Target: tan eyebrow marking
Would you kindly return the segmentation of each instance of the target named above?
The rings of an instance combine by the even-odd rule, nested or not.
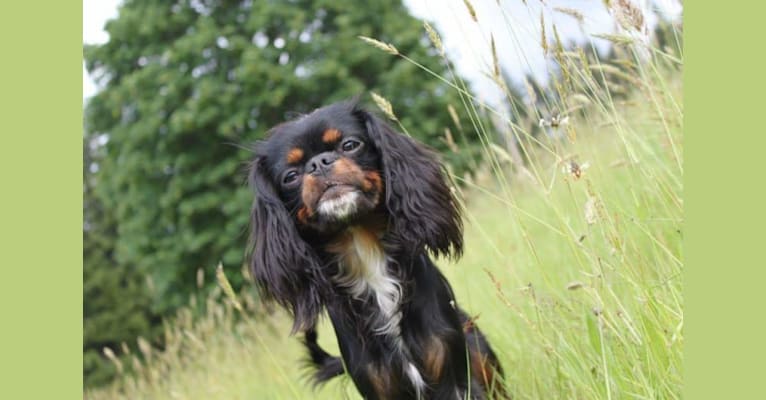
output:
[[[322,141],[327,144],[333,143],[338,141],[339,140],[341,136],[341,132],[334,128],[330,128],[330,129],[325,130],[322,137]]]
[[[287,162],[287,163],[292,164],[297,163],[303,159],[304,153],[302,149],[298,148],[292,148],[287,154],[286,158]]]

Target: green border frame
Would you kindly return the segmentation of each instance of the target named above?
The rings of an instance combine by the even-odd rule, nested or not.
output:
[[[763,193],[763,157],[766,139],[760,119],[764,114],[764,80],[763,51],[764,3],[736,1],[719,2],[685,1],[685,77],[684,81],[685,113],[685,233],[684,249],[685,257],[685,361],[685,399],[752,399],[764,396],[763,375],[766,361],[763,298],[766,282],[766,264],[759,253],[764,247],[764,207],[766,199]]]
[[[0,399],[59,399],[82,398],[82,73],[82,2],[60,0],[51,2],[4,2],[0,8],[0,47],[2,54],[0,81],[0,189],[0,228],[2,235],[0,250],[0,319],[1,323],[0,354],[4,369],[0,379]]]
[[[0,354],[4,367],[0,398],[61,399],[82,397],[82,234],[81,149],[82,127],[82,3],[62,0],[40,4],[36,2],[5,2],[0,8],[0,46],[3,50],[0,97],[3,111],[0,126],[0,180],[3,194],[0,214],[2,274],[0,280],[0,311],[3,327]],[[685,206],[686,210],[685,243],[685,399],[740,399],[764,392],[761,379],[766,353],[764,344],[763,295],[766,274],[760,251],[763,247],[764,207],[762,154],[766,148],[762,125],[764,83],[761,59],[765,6],[757,2],[717,2],[685,1]]]

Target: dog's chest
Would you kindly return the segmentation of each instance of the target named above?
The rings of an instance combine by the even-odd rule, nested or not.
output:
[[[339,286],[345,289],[350,296],[359,301],[366,301],[370,300],[375,310],[369,310],[380,315],[375,319],[374,326],[375,333],[391,335],[398,338],[400,330],[399,324],[401,320],[400,303],[402,296],[402,289],[398,280],[389,272],[388,267],[389,260],[384,251],[377,236],[373,232],[359,228],[351,228],[349,235],[343,243],[339,253],[339,272],[333,279]]]
[[[425,382],[416,366],[411,361],[411,355],[401,337],[401,327],[402,313],[400,309],[402,297],[402,287],[399,281],[388,269],[389,260],[384,251],[379,239],[374,232],[358,228],[352,228],[347,238],[338,247],[339,272],[333,279],[340,287],[345,289],[351,297],[358,301],[371,303],[374,309],[370,310],[370,315],[361,315],[361,320],[371,321],[373,333],[391,340],[402,359],[404,372],[419,394],[425,387]]]

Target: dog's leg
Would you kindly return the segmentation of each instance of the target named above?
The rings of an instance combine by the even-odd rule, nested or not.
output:
[[[470,358],[470,362],[471,374],[474,382],[481,385],[488,398],[499,399],[510,399],[503,386],[503,370],[497,357],[486,338],[476,325],[473,318],[469,317],[464,311],[459,310],[460,319],[463,326]]]
[[[332,356],[319,346],[317,339],[317,333],[313,327],[305,332],[304,344],[309,351],[309,361],[316,369],[313,375],[314,381],[317,385],[321,384],[336,376],[342,375],[345,372],[340,357]]]

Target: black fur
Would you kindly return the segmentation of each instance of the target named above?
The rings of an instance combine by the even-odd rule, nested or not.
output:
[[[365,124],[368,133],[380,153],[386,184],[386,203],[390,223],[389,240],[395,243],[400,250],[409,250],[413,255],[422,252],[424,246],[436,255],[452,255],[459,257],[462,253],[462,223],[458,205],[447,184],[441,166],[432,152],[409,137],[397,133],[380,118],[358,108],[356,113]]]
[[[251,236],[254,241],[251,259],[251,269],[256,282],[265,298],[274,300],[291,311],[294,317],[293,333],[299,330],[304,330],[314,325],[323,305],[320,290],[328,287],[325,277],[320,270],[319,259],[311,246],[300,238],[291,217],[278,197],[271,181],[265,177],[264,171],[268,168],[263,163],[263,157],[257,156],[250,173],[250,181],[258,194],[252,210],[252,231]]]
[[[314,374],[314,380],[316,384],[322,383],[332,378],[344,374],[344,368],[340,358],[332,356],[320,347],[317,341],[317,333],[313,328],[306,331],[304,340],[304,344],[309,351],[309,361],[312,366],[316,367]]]
[[[257,145],[249,179],[257,192],[252,213],[252,248],[251,265],[256,282],[267,300],[274,300],[290,311],[294,318],[293,331],[303,331],[310,361],[316,368],[315,381],[320,383],[347,372],[362,395],[369,399],[414,399],[419,394],[424,399],[448,399],[465,397],[470,391],[471,398],[505,397],[497,379],[502,375],[502,369],[487,340],[463,311],[458,308],[451,287],[427,254],[460,257],[463,248],[460,208],[450,189],[441,166],[432,152],[414,140],[396,132],[378,117],[364,110],[355,102],[344,102],[321,108],[308,115],[274,127],[267,140]],[[385,273],[397,282],[401,296],[396,306],[397,330],[383,333],[378,329],[382,318],[392,318],[382,310],[370,286],[358,297],[337,278],[345,273],[342,249],[349,232],[363,229],[386,254]],[[316,211],[332,188],[359,193],[352,213],[335,216]],[[319,314],[327,310],[344,360],[330,355],[318,345],[315,327]],[[336,130],[343,135],[338,143],[325,141],[328,130]],[[410,372],[414,367],[426,385],[418,389]],[[360,142],[355,150],[345,151],[345,140]],[[301,157],[285,157],[293,149],[300,149]],[[286,179],[292,171],[300,175],[299,181]],[[326,163],[325,167],[317,169],[316,159]],[[482,366],[482,374],[477,374],[476,365]]]

